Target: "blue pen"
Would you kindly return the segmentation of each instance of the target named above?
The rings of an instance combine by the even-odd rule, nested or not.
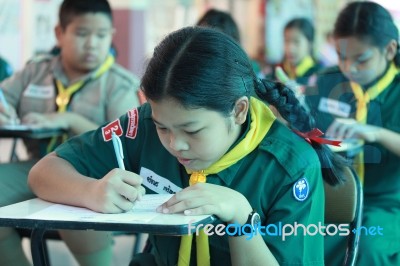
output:
[[[114,131],[112,131],[112,140],[114,148],[114,149],[118,163],[119,168],[123,170],[125,170],[125,168],[123,160],[124,156],[123,153],[122,144],[120,138],[116,135]]]

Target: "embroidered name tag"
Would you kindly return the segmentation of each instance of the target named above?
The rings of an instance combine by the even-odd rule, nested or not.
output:
[[[351,107],[349,104],[332,99],[322,97],[319,102],[318,110],[322,112],[330,113],[331,114],[342,117],[347,118],[349,117],[351,109]]]
[[[183,190],[167,179],[157,174],[151,170],[144,167],[141,167],[140,172],[140,176],[144,177],[143,178],[143,185],[159,194],[174,194],[177,192]]]
[[[135,109],[131,110],[128,111],[128,125],[126,133],[126,137],[133,139],[135,139],[137,134],[138,126],[138,111],[135,107]]]
[[[44,99],[49,99],[54,97],[55,95],[54,87],[52,86],[42,86],[33,84],[29,84],[28,86],[23,93],[24,96],[27,97],[37,98]]]

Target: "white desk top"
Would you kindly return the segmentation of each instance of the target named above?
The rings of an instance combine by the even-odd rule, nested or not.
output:
[[[133,211],[117,214],[105,214],[99,213],[83,208],[76,207],[52,203],[36,198],[0,208],[0,226],[10,226],[28,228],[67,229],[86,229],[116,231],[126,231],[161,234],[187,234],[189,222],[194,226],[197,224],[207,224],[215,222],[216,218],[210,215],[194,216],[188,216],[181,214],[163,214],[155,212],[143,211]]]

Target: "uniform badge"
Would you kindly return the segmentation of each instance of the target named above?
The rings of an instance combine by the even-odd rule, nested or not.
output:
[[[293,195],[296,200],[300,201],[304,201],[308,197],[309,193],[309,185],[306,179],[307,178],[300,178],[293,186]]]
[[[117,119],[103,127],[102,128],[102,132],[104,141],[108,141],[112,139],[112,132],[116,132],[114,133],[118,136],[121,136],[123,133],[119,118]]]
[[[135,109],[131,110],[128,111],[128,125],[126,135],[126,137],[133,139],[135,139],[137,134],[138,126],[138,111],[135,107]]]

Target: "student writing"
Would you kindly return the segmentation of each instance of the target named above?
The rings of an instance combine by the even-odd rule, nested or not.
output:
[[[323,177],[331,184],[340,182],[341,162],[334,157],[325,146],[311,140],[311,144],[277,121],[265,103],[251,96],[255,93],[262,99],[275,105],[285,118],[297,129],[304,132],[312,129],[311,119],[307,116],[290,89],[270,81],[258,79],[253,71],[247,55],[237,42],[231,38],[215,30],[199,27],[188,27],[170,34],[156,48],[140,84],[149,102],[91,133],[86,133],[59,146],[57,150],[43,158],[30,172],[29,183],[35,193],[41,198],[55,202],[85,207],[96,211],[111,213],[129,210],[138,196],[144,193],[171,193],[176,195],[158,209],[164,213],[182,213],[186,215],[215,214],[224,222],[246,224],[257,212],[261,217],[262,224],[291,223],[297,222],[307,224],[323,222],[324,204]],[[243,237],[196,237],[199,250],[191,249],[191,236],[177,237],[150,235],[151,253],[157,265],[183,265],[196,263],[200,265],[275,265],[289,263],[304,265],[324,265],[322,236],[293,236],[284,241],[270,236],[258,235],[248,241]],[[127,172],[117,169],[110,132],[111,127],[120,138],[124,152],[124,161]]]

